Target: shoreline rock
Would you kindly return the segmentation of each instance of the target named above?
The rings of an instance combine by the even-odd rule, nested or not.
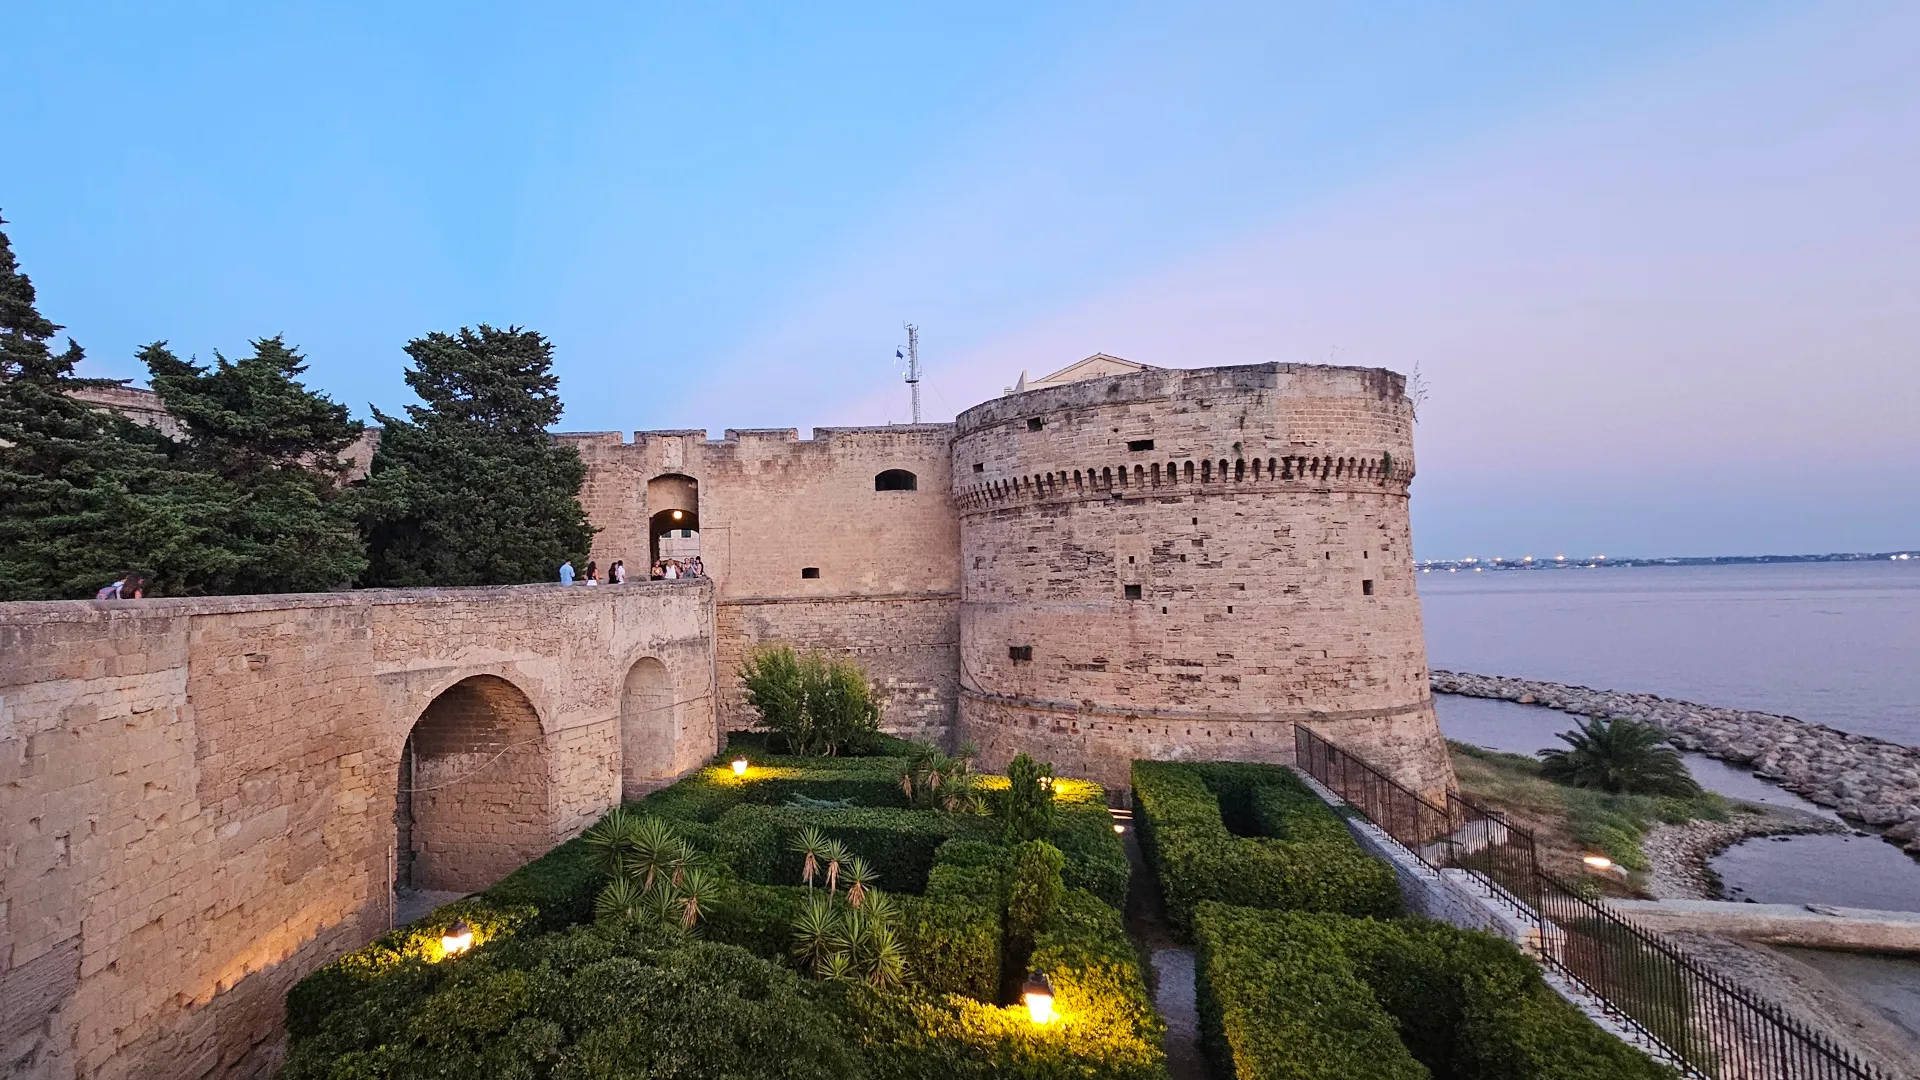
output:
[[[1641,843],[1651,867],[1642,887],[1653,899],[1725,899],[1723,885],[1708,863],[1721,852],[1748,839],[1816,833],[1842,833],[1851,831],[1840,822],[1800,810],[1741,803],[1742,810],[1727,822],[1701,820],[1655,826]]]
[[[1775,714],[1710,706],[1648,694],[1603,690],[1543,681],[1435,670],[1431,674],[1431,688],[1438,692],[1536,705],[1584,716],[1631,719],[1659,728],[1676,747],[1751,769],[1754,774],[1854,822],[1876,828],[1884,839],[1920,858],[1920,749]]]

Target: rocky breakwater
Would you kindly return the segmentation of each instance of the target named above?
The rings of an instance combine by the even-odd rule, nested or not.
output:
[[[1752,769],[1753,773],[1851,820],[1881,829],[1883,837],[1920,857],[1920,749],[1835,729],[1787,716],[1704,705],[1647,694],[1600,690],[1549,682],[1434,670],[1430,682],[1435,692],[1511,701],[1596,717],[1619,717],[1646,723],[1663,731],[1674,746]]]

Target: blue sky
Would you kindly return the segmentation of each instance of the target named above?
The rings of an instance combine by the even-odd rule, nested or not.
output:
[[[1902,4],[1327,5],[975,4],[963,6],[576,6],[560,17],[519,6],[16,8],[0,97],[0,212],[48,313],[86,346],[93,375],[139,376],[132,352],[156,337],[203,358],[277,331],[306,349],[314,382],[357,410],[405,404],[400,345],[419,333],[482,321],[536,327],[556,341],[570,430],[878,423],[906,418],[893,354],[904,318],[921,324],[929,415],[943,419],[1012,382],[1099,350],[1176,367],[1277,359],[1420,367],[1433,389],[1419,428],[1415,547],[1423,557],[1532,552],[1711,553],[1920,546],[1920,115],[1920,8]]]

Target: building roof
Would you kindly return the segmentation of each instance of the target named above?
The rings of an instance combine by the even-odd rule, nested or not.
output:
[[[1035,380],[1028,380],[1024,371],[1014,389],[1015,392],[1053,387],[1100,377],[1125,374],[1150,369],[1150,365],[1141,364],[1103,353],[1096,353],[1066,367]]]

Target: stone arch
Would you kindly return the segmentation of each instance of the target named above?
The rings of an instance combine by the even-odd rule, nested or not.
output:
[[[433,699],[414,723],[402,749],[396,808],[396,887],[469,892],[484,888],[549,849],[553,841],[548,758],[540,718],[528,697],[513,683],[494,675],[474,675],[452,684]]]
[[[678,712],[671,673],[660,659],[648,656],[637,659],[629,669],[624,681],[620,712],[621,796],[623,801],[635,801],[672,775],[678,734]]]
[[[880,492],[897,491],[917,491],[917,476],[910,471],[902,469],[889,469],[876,474],[874,480],[875,490]]]
[[[699,512],[698,481],[691,476],[668,472],[648,480],[646,496],[649,519],[649,563],[659,562],[662,557],[661,540],[669,533],[692,534],[675,537],[681,541],[694,541],[690,546],[683,543],[677,546],[688,550],[676,550],[675,554],[688,557],[698,554]]]

